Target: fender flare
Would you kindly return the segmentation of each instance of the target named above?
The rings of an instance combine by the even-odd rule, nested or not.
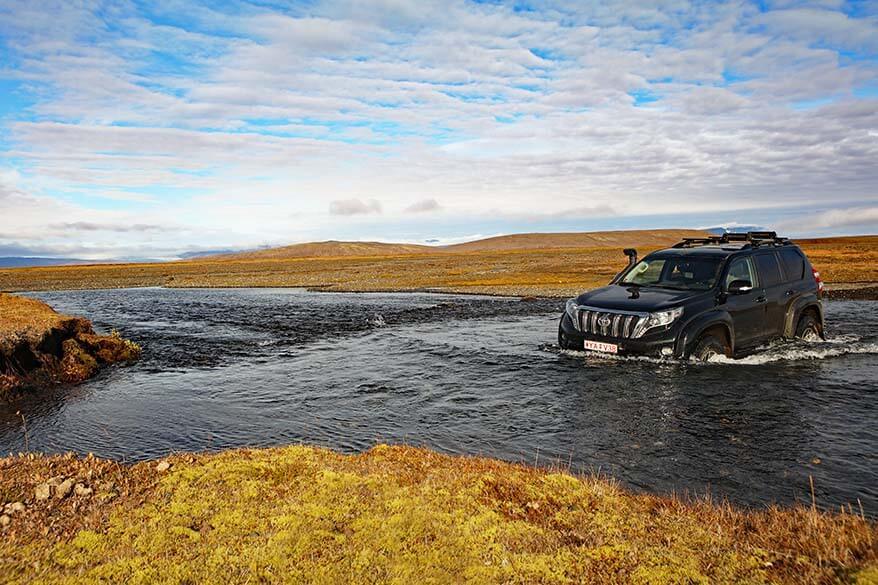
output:
[[[813,294],[800,296],[788,309],[785,318],[784,329],[783,333],[784,337],[791,338],[795,337],[798,322],[805,310],[813,308],[817,313],[822,337],[824,328],[824,314],[822,304],[817,296]]]
[[[693,319],[686,324],[678,337],[675,349],[675,355],[685,358],[690,355],[696,343],[703,332],[712,327],[719,325],[725,328],[727,333],[731,351],[735,352],[734,342],[735,338],[734,333],[734,325],[730,316],[727,312],[714,309],[698,316]]]

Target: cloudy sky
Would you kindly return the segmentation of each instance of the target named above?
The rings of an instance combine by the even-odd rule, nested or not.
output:
[[[416,0],[273,2],[0,1],[0,254],[87,257],[169,257],[186,250],[266,245],[331,238],[445,242],[510,232],[758,224],[798,235],[878,233],[878,2],[766,2],[690,3],[674,0],[650,2],[467,2]]]

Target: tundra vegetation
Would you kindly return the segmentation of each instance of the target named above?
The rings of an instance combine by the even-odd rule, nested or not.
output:
[[[857,507],[828,511],[805,505],[749,510],[714,501],[633,493],[601,477],[573,475],[562,468],[540,469],[483,458],[448,456],[413,447],[380,445],[365,453],[350,456],[307,446],[175,455],[165,460],[129,465],[88,456],[21,454],[0,458],[0,581],[15,583],[171,583],[307,582],[702,583],[878,583],[878,527]],[[576,248],[538,238],[528,247],[507,241],[449,251],[391,250],[368,245],[347,256],[340,246],[322,246],[330,255],[295,256],[289,250],[162,264],[102,265],[1,271],[0,286],[7,289],[90,288],[101,286],[303,286],[336,290],[447,290],[515,294],[568,295],[606,282],[620,267],[619,241]],[[0,294],[0,381],[11,389],[38,382],[80,381],[102,364],[135,358],[140,348],[116,335],[97,336],[87,321],[62,315],[36,300]],[[809,242],[802,246],[830,282],[858,285],[878,282],[876,237]],[[680,234],[667,234],[668,242],[646,241],[643,251],[671,244]]]
[[[363,454],[348,455],[306,446],[173,456],[163,461],[126,465],[90,457],[21,455],[0,459],[0,503],[9,502],[0,545],[0,572],[9,583],[242,583],[246,582],[389,583],[501,582],[506,583],[874,583],[878,575],[877,526],[848,507],[831,513],[805,506],[746,511],[708,500],[691,501],[629,492],[603,479],[473,457],[449,456],[418,448],[380,445]]]
[[[621,252],[624,247],[637,247],[642,254],[674,244],[682,237],[704,235],[697,232],[677,230],[642,231],[571,234],[525,234],[495,238],[440,248],[424,246],[369,243],[324,242],[184,261],[144,264],[101,264],[0,270],[0,290],[14,291],[136,287],[143,286],[190,287],[297,287],[335,291],[434,291],[528,296],[573,296],[587,289],[605,285],[627,262]],[[878,235],[798,241],[833,292],[848,289],[871,291],[871,296],[878,294]]]
[[[38,300],[0,293],[0,399],[32,387],[61,383],[78,383],[94,375],[102,365],[132,361],[140,355],[140,347],[114,332],[109,335],[96,335],[90,322],[85,319],[59,314],[46,304]]]

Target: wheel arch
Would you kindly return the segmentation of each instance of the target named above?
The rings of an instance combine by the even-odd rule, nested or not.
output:
[[[734,325],[729,315],[724,312],[714,311],[698,317],[686,325],[678,339],[674,354],[684,358],[690,355],[701,336],[711,330],[715,330],[721,333],[725,338],[730,354],[734,354],[735,350],[734,337]]]
[[[824,338],[824,316],[822,304],[819,299],[814,296],[809,295],[796,301],[787,312],[784,328],[784,337],[789,338],[795,337],[796,332],[799,322],[804,315],[809,313],[813,314],[818,323],[821,338]]]

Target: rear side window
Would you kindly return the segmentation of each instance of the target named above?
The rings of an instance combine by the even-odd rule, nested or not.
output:
[[[805,275],[805,266],[804,259],[800,253],[793,249],[788,248],[780,250],[780,257],[784,267],[787,279],[790,281],[797,281],[803,279]]]
[[[755,256],[758,273],[763,287],[770,287],[779,284],[781,280],[780,270],[775,253],[768,253],[766,254],[760,254]]]

